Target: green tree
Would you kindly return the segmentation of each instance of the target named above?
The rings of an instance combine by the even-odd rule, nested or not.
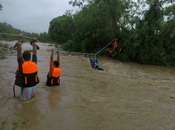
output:
[[[130,17],[130,25],[133,25],[132,26],[128,31],[125,27],[125,30],[122,35],[124,35],[126,40],[124,41],[126,46],[125,50],[122,54],[123,57],[120,57],[120,59],[125,58],[124,60],[129,60],[136,61],[143,64],[165,65],[173,65],[174,59],[174,55],[173,57],[174,51],[174,33],[173,33],[175,28],[174,24],[171,23],[174,22],[174,15],[172,18],[172,15],[174,11],[172,6],[164,7],[165,3],[155,0],[153,1],[146,1],[149,6],[149,8],[148,9],[138,13],[137,10],[134,17]],[[167,19],[171,19],[169,21],[165,21],[165,14],[171,14],[169,18]],[[136,14],[138,14],[140,13],[143,15],[137,15],[136,17]],[[128,35],[125,35],[127,31]],[[170,27],[172,29],[167,29]],[[127,36],[130,35],[129,37]]]
[[[70,25],[72,22],[72,20],[71,16],[65,15],[61,16],[55,18],[50,22],[49,31],[49,36],[53,41],[57,43],[61,43],[61,44],[67,41],[69,38],[70,33],[68,32],[72,29],[70,29]]]
[[[70,15],[66,14],[58,17],[54,19],[50,22],[49,32],[49,36],[58,43],[62,45],[63,48],[69,51],[96,52],[106,45],[109,41],[113,40],[117,35],[121,35],[121,39],[118,45],[118,49],[123,49],[119,54],[118,52],[117,58],[124,61],[135,61],[139,63],[145,64],[164,65],[175,65],[175,24],[175,17],[175,5],[166,6],[167,0],[163,1],[153,0],[149,0],[145,1],[139,0],[137,2],[122,0],[73,0],[68,3],[74,6],[78,6],[80,11]]]
[[[51,41],[49,41],[49,37],[48,33],[44,32],[45,33],[40,33],[39,40],[42,42],[47,43]]]
[[[74,6],[78,6],[80,7],[80,11],[75,14],[70,16],[66,15],[61,16],[54,19],[50,22],[49,33],[52,39],[56,40],[57,42],[61,40],[63,42],[60,43],[65,43],[66,48],[67,50],[74,49],[71,51],[91,52],[95,52],[97,51],[107,44],[112,38],[113,40],[115,36],[121,32],[119,30],[121,22],[119,22],[121,18],[125,12],[125,6],[129,3],[120,1],[112,0],[96,0],[92,1],[88,0],[88,4],[87,5],[83,5],[84,1],[80,1],[74,0],[76,1],[70,1],[70,3]],[[65,29],[63,32],[64,25],[66,25],[66,29],[70,27],[69,31],[70,32],[66,33]],[[65,36],[67,40],[62,40]]]

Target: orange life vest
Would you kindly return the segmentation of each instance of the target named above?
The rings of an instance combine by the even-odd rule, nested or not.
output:
[[[61,68],[59,67],[55,68],[55,66],[52,73],[52,76],[50,77],[48,77],[47,85],[50,86],[59,85],[60,83],[60,78],[59,78],[61,74]]]
[[[52,77],[56,77],[55,78],[60,76],[61,72],[61,68],[57,67],[58,68],[54,68],[52,73]]]
[[[35,86],[38,82],[39,84],[39,80],[37,75],[38,71],[37,70],[37,66],[35,62],[29,61],[24,61],[24,63],[22,65],[22,72],[24,84],[24,87],[30,87]]]
[[[117,49],[117,45],[118,47],[116,40],[114,43],[114,51],[115,49],[116,47]]]

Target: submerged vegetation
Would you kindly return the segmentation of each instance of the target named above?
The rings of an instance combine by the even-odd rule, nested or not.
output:
[[[15,49],[7,44],[0,43],[0,59],[5,59],[11,54],[17,52],[15,51],[16,52],[12,51]]]
[[[10,126],[11,128],[11,130],[14,130],[18,128],[19,130],[18,126],[20,125],[20,127],[26,126],[29,121],[30,120],[26,118],[18,120],[19,121],[16,120],[14,121],[8,117],[9,118],[5,118],[1,123],[0,126],[0,130],[3,130],[8,129],[6,128]]]

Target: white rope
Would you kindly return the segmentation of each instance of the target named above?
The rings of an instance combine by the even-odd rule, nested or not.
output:
[[[9,35],[18,37],[18,35],[13,34],[1,33],[0,34],[3,35]],[[23,36],[24,37],[29,39],[33,39],[31,37]],[[36,41],[41,42],[39,40]]]
[[[95,56],[95,54],[93,53],[86,53],[78,52],[74,52],[62,51],[59,50],[59,52],[61,52],[71,54],[75,54],[86,55],[90,55]],[[55,46],[54,48],[55,52],[57,49]]]
[[[90,55],[95,56],[95,54],[93,53],[88,53],[76,52],[67,52],[67,53],[71,54],[75,54],[86,55]],[[58,51],[61,52],[65,52],[67,51]]]
[[[96,55],[99,53],[110,44],[115,40],[113,40],[104,47],[95,54]]]
[[[104,48],[106,48],[109,44],[111,44],[111,42],[113,42],[112,40],[110,43],[108,43],[105,47],[102,48],[101,50],[99,50],[97,53],[94,54],[94,53],[82,53],[82,52],[67,52],[71,54],[71,53],[75,53],[75,54],[83,54],[83,55],[86,55],[87,54],[87,55],[93,55],[95,56],[101,52]],[[11,35],[11,36],[16,36],[17,37],[18,35],[15,35],[15,34],[0,33],[1,35]],[[31,39],[31,37],[23,36],[24,37],[29,39]],[[61,51],[61,52],[65,52],[65,51]],[[39,40],[36,41],[40,42]],[[60,52],[60,51],[59,51]]]

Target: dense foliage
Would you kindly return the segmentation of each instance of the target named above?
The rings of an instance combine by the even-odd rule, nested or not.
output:
[[[45,32],[43,33],[38,34],[36,33],[31,33],[25,32],[15,28],[9,24],[5,23],[0,23],[0,33],[14,34],[17,35],[20,33],[23,33],[24,36],[31,37],[37,37],[37,38],[39,41],[47,43],[50,42],[48,35],[49,34]],[[9,35],[4,35],[0,34],[0,40],[5,40],[10,41],[17,40],[17,37],[16,37]],[[24,41],[29,41],[30,39],[23,38]]]
[[[125,61],[135,61],[144,64],[164,65],[168,65],[175,66],[175,5],[172,3],[169,4],[168,1],[151,0],[143,1],[138,0],[137,2],[126,0],[76,0],[68,2],[74,6],[78,6],[80,10],[73,15],[69,10],[62,16],[56,17],[50,22],[49,33],[50,38],[57,44],[61,44],[63,48],[69,51],[91,52],[95,53],[102,48],[108,43],[113,40],[116,36],[120,35],[121,39],[118,44],[118,48],[122,48],[122,52],[118,54],[116,58]],[[103,52],[99,54],[107,53],[108,52]]]

